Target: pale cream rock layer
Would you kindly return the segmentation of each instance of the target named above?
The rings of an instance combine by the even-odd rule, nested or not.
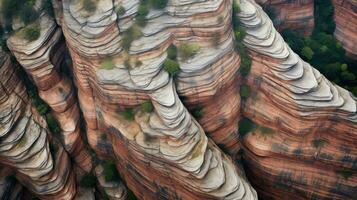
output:
[[[246,28],[247,35],[243,42],[248,49],[253,60],[252,70],[247,82],[253,92],[243,107],[243,114],[259,125],[271,128],[274,131],[270,133],[259,128],[246,136],[243,141],[244,157],[249,178],[262,197],[279,199],[283,196],[290,199],[322,198],[353,199],[356,193],[355,186],[357,182],[356,172],[357,146],[356,148],[357,127],[356,99],[351,93],[329,81],[315,69],[305,62],[289,48],[280,35],[274,28],[271,21],[258,5],[253,0],[241,0],[240,6],[242,11],[238,15],[240,19],[242,26]],[[344,178],[341,171],[352,173],[348,178]]]
[[[163,180],[160,187],[168,187],[168,195],[173,194],[183,197],[201,199],[256,199],[257,195],[246,180],[241,170],[236,167],[231,159],[226,156],[208,139],[200,125],[192,117],[179,98],[173,79],[167,72],[162,69],[162,65],[167,56],[166,50],[171,43],[196,42],[201,46],[200,52],[192,59],[185,61],[179,60],[182,71],[178,78],[178,88],[183,91],[192,92],[192,88],[199,92],[205,90],[224,88],[224,82],[219,82],[218,78],[231,83],[237,70],[239,58],[234,54],[223,66],[213,64],[222,62],[225,55],[233,52],[233,41],[230,26],[231,1],[216,0],[212,1],[170,1],[165,9],[160,11],[150,10],[147,25],[141,29],[143,36],[133,42],[127,54],[121,47],[122,32],[129,27],[139,3],[135,1],[125,1],[119,2],[127,9],[127,13],[119,18],[115,15],[113,1],[103,0],[97,5],[97,9],[88,18],[79,1],[63,1],[63,17],[61,25],[74,62],[74,71],[78,87],[81,106],[85,110],[84,115],[91,131],[110,132],[114,150],[117,159],[126,161],[127,165],[119,169],[120,173],[135,168],[133,172],[128,172],[125,177],[131,176],[135,177],[138,172],[144,179],[136,183],[126,180],[127,185],[136,192],[136,188],[145,188],[140,195],[147,193],[157,184],[155,179]],[[139,105],[145,100],[151,100],[156,111],[150,114],[136,113],[134,121],[126,121],[120,114],[122,106]],[[155,176],[142,169],[147,161],[156,166],[153,171],[162,169],[163,174]],[[134,60],[140,60],[142,65],[131,70],[124,67],[124,59]],[[114,64],[113,69],[101,69],[100,65],[103,60],[110,56]],[[219,47],[212,47],[212,37],[215,30],[222,35]],[[119,151],[129,151],[134,160],[124,159],[127,155]],[[223,18],[223,25],[210,30],[219,23],[218,14]],[[207,99],[217,92],[205,93]],[[225,67],[230,70],[226,73],[219,72]],[[126,146],[116,144],[121,142],[126,142]],[[171,182],[167,174],[172,174]],[[213,76],[213,80],[206,79]],[[118,161],[119,166],[124,164]]]
[[[30,103],[24,86],[18,76],[18,66],[12,63],[9,56],[0,50],[0,125],[0,163],[10,167],[16,171],[16,177],[20,183],[37,196],[43,199],[71,199],[76,193],[74,174],[71,167],[70,160],[62,145],[53,138],[51,139],[44,120]]]
[[[40,37],[34,41],[29,42],[22,38],[20,33],[14,34],[8,41],[8,45],[11,50],[19,62],[34,82],[39,91],[39,96],[52,108],[52,112],[59,123],[61,130],[62,141],[66,149],[75,160],[78,165],[84,170],[88,172],[92,169],[91,157],[85,148],[83,140],[80,134],[79,120],[80,116],[75,91],[69,78],[65,75],[60,73],[60,68],[64,61],[65,47],[61,30],[56,24],[53,19],[44,13],[35,23],[39,23],[40,31]]]

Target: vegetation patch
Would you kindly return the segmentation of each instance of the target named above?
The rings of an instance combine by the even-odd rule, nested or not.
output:
[[[174,60],[168,59],[167,58],[164,62],[163,67],[164,65],[164,70],[168,72],[171,76],[176,76],[180,71],[181,70],[178,62]]]
[[[96,185],[97,180],[96,176],[95,176],[92,174],[86,174],[81,178],[80,182],[80,186],[86,188],[94,188]]]
[[[169,59],[176,60],[177,58],[177,47],[175,45],[171,44],[167,50],[167,56]]]
[[[114,161],[105,161],[103,164],[103,172],[105,180],[109,182],[113,181],[117,181],[120,180],[120,177],[115,164]]]
[[[129,121],[133,121],[135,117],[135,115],[133,109],[134,108],[125,108],[124,111],[121,112],[122,116],[127,120]]]
[[[25,2],[22,0],[2,0],[0,1],[1,5],[1,14],[4,20],[5,26],[10,32],[12,20],[15,18],[13,17],[19,17],[21,20],[26,25],[36,20],[39,16],[38,12],[33,8],[35,1],[33,0],[29,0]]]
[[[40,33],[41,31],[39,26],[37,25],[29,25],[20,30],[18,34],[19,34],[20,38],[21,37],[29,42],[35,41],[36,40],[40,37]]]
[[[199,52],[200,48],[200,46],[196,43],[184,43],[180,45],[179,48],[178,47],[180,57],[184,60],[191,58]]]
[[[142,31],[141,33],[140,27],[134,24],[128,29],[124,32],[122,40],[122,48],[123,46],[124,50],[129,51],[131,44],[133,41],[141,37],[142,35]]]
[[[250,89],[247,85],[241,85],[240,90],[240,95],[242,100],[246,100],[250,95],[251,94]]]
[[[191,112],[194,118],[198,120],[202,119],[203,115],[204,115],[203,108],[201,107],[198,107],[194,108]]]
[[[154,108],[153,105],[151,101],[147,101],[141,104],[141,111],[145,113],[149,113],[153,112]]]
[[[119,16],[121,16],[125,14],[126,13],[126,9],[121,5],[119,6],[115,9],[116,14]]]
[[[149,12],[149,9],[147,5],[142,1],[142,2],[139,6],[136,18],[136,22],[139,26],[144,27],[146,25],[147,21],[146,22],[146,17]]]
[[[95,10],[96,12],[97,7],[96,0],[81,0],[81,2],[83,6],[84,10],[85,10],[90,13],[94,12]]]
[[[334,11],[333,5],[331,0],[315,0],[315,27],[312,36],[307,37],[295,30],[286,29],[282,33],[284,40],[288,43],[292,50],[308,61],[313,66],[329,79],[335,83],[340,85],[346,89],[351,91],[354,95],[357,95],[357,69],[353,66],[357,66],[357,62],[346,57],[342,44],[336,40],[333,34],[335,30]]]
[[[235,51],[239,54],[241,59],[240,70],[239,70],[242,77],[244,78],[248,76],[250,72],[252,62],[250,57],[245,47],[242,43],[246,35],[246,31],[244,27],[242,27],[239,19],[237,15],[240,11],[240,8],[236,1],[235,3],[234,1],[233,8],[233,15],[232,22],[234,31],[235,41],[234,48],[235,46]]]
[[[248,133],[252,131],[257,127],[256,124],[247,118],[242,118],[239,122],[239,133],[241,137],[243,137]]]
[[[112,58],[110,57],[105,59],[101,62],[100,67],[102,69],[110,70],[114,69],[115,65]]]

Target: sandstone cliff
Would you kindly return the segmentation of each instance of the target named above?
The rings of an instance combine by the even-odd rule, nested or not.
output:
[[[357,7],[357,1],[355,0],[333,0],[333,2],[335,10],[335,16],[336,26],[335,35],[337,39],[341,42],[346,50],[346,52],[351,58],[356,59],[357,59]]]
[[[6,178],[0,177],[0,195],[12,189],[19,192],[26,188],[41,199],[99,199],[98,194],[103,194],[110,199],[128,199],[127,187],[140,199],[259,199],[297,199],[355,199],[357,192],[357,109],[356,98],[346,90],[332,83],[292,51],[275,29],[270,19],[254,0],[169,0],[165,6],[146,5],[147,1],[131,0],[53,0],[54,18],[44,13],[32,24],[39,27],[39,36],[31,41],[24,39],[19,28],[6,42],[15,58],[11,59],[7,53],[0,51],[0,105],[0,175],[7,174]],[[48,131],[46,123],[30,103],[24,85],[21,83],[18,62],[39,90],[40,97],[49,105],[61,128],[61,135],[55,136]],[[301,27],[302,19],[308,19],[307,26],[313,28],[313,1],[297,1],[292,6],[290,1],[270,1],[272,5],[282,10],[279,18],[285,20],[281,27]],[[107,166],[95,158],[114,162],[122,179],[108,180]],[[79,187],[80,178],[89,171],[95,177],[93,189]],[[72,67],[62,66],[65,52],[69,52],[72,60]],[[84,136],[97,155],[90,155]],[[86,130],[79,129],[82,112]],[[250,72],[243,73],[252,59]],[[70,70],[73,76],[63,72],[62,67]],[[287,13],[294,13],[291,18],[286,19]],[[251,127],[243,133],[243,129],[247,124]],[[302,4],[301,10],[295,8]]]
[[[12,64],[10,57],[0,50],[0,100],[0,107],[1,113],[0,120],[1,124],[0,133],[0,165],[7,166],[16,170],[15,176],[26,188],[38,196],[44,199],[73,199],[76,189],[74,170],[72,168],[68,154],[64,150],[61,144],[49,134],[46,128],[46,124],[43,119],[29,102],[25,88],[18,76],[18,66]]]
[[[284,42],[281,37],[274,29],[271,22],[262,11],[253,1],[242,1],[240,18],[243,25],[247,30],[247,35],[244,41],[245,45],[249,48],[253,62],[252,70],[247,82],[253,93],[244,104],[243,114],[255,122],[259,126],[270,127],[271,132],[258,127],[253,133],[247,135],[243,141],[245,151],[244,155],[250,177],[256,189],[261,190],[261,196],[280,198],[283,193],[286,198],[309,199],[314,198],[321,199],[325,197],[340,199],[353,199],[356,194],[356,173],[348,178],[343,178],[340,173],[345,170],[351,172],[356,171],[356,116],[356,99],[347,91],[331,83],[316,70],[307,63],[301,60]]]
[[[302,33],[306,36],[311,35],[314,28],[314,0],[293,0],[295,1],[287,0],[257,0],[257,2],[262,5],[265,9],[274,19],[272,19],[279,31],[287,28],[298,31]]]

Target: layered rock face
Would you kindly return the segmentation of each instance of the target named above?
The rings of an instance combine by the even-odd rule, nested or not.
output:
[[[257,199],[256,193],[244,177],[243,173],[206,135],[200,124],[192,117],[178,96],[191,94],[190,102],[198,103],[212,100],[213,96],[228,83],[234,88],[234,75],[238,68],[239,58],[233,51],[233,41],[230,26],[232,2],[223,0],[195,2],[170,1],[164,10],[151,10],[147,16],[147,25],[141,29],[142,37],[133,41],[129,50],[124,52],[122,44],[126,30],[133,25],[133,18],[137,12],[140,1],[121,1],[120,5],[126,9],[125,15],[118,17],[114,11],[119,2],[107,0],[99,1],[95,12],[88,15],[79,1],[63,0],[62,4],[63,12],[57,14],[63,30],[74,64],[73,68],[79,93],[79,99],[88,127],[89,142],[99,153],[98,140],[100,133],[110,133],[110,139],[119,169],[127,184],[139,199],[175,198],[190,199]],[[180,61],[182,72],[177,79],[178,83],[176,87],[173,78],[163,68],[163,63],[167,57],[166,49],[173,43],[179,45],[185,42],[198,43],[202,50],[193,58],[187,61]],[[135,107],[148,100],[152,102],[155,111],[149,114],[138,111]],[[127,121],[120,113],[127,107],[134,107],[135,118]],[[233,114],[217,113],[217,117],[237,116],[239,101],[237,94],[232,94],[234,98],[233,102],[237,108],[233,110]],[[216,30],[223,37],[217,49],[212,46],[211,39]],[[126,60],[133,62],[140,59],[141,65],[133,68],[123,66]],[[110,57],[113,66],[109,69],[102,69],[100,64]],[[221,127],[212,127],[213,132]],[[219,16],[223,18],[220,27]]]
[[[16,34],[12,35],[7,43],[11,51],[38,88],[40,96],[49,104],[62,129],[61,142],[49,134],[44,121],[30,104],[17,72],[19,66],[15,65],[6,54],[0,51],[0,168],[0,174],[14,175],[21,184],[42,199],[96,199],[97,188],[110,199],[128,199],[128,193],[123,183],[129,187],[139,199],[258,199],[257,191],[261,199],[355,199],[357,192],[357,108],[356,99],[349,92],[330,82],[289,48],[259,5],[253,0],[235,0],[241,10],[236,16],[232,16],[233,0],[169,0],[166,8],[156,9],[150,8],[144,17],[143,0],[104,0],[96,1],[74,0],[53,0],[55,20],[43,13],[36,21],[40,28],[40,36],[32,42],[25,41]],[[276,6],[281,10],[279,19],[284,20],[281,28],[292,26],[301,27],[302,19],[307,19],[307,27],[313,27],[313,1],[259,1]],[[80,109],[86,124],[88,143],[101,159],[114,161],[123,180],[107,181],[105,167],[99,164],[95,167],[84,147],[79,128]],[[235,52],[238,40],[232,30],[232,17],[237,17],[246,33],[243,43],[253,61],[250,74],[244,78],[240,74],[244,57]],[[70,156],[75,160],[75,164],[96,176],[96,189],[83,189],[75,186],[82,172],[74,169],[70,161]],[[171,58],[170,51],[172,44],[180,49],[176,60],[181,72],[173,76],[166,67]],[[73,81],[59,69],[63,60],[64,51],[69,51],[73,62]],[[0,177],[0,194],[10,190],[21,191],[23,187],[10,179]],[[246,117],[256,124],[253,129],[244,136],[238,136],[238,121]],[[242,84],[250,88],[250,97],[241,99],[240,91]],[[195,53],[185,58],[182,48],[190,45],[196,49]],[[153,111],[144,108],[146,104],[153,105]],[[95,7],[87,6],[85,2],[94,3]]]
[[[288,0],[256,0],[260,4],[275,15],[274,23],[277,27],[280,32],[280,30],[289,29],[296,30],[302,33],[306,36],[311,35],[314,28],[314,0],[292,0],[294,1]]]
[[[39,23],[41,34],[38,39],[29,42],[21,37],[21,34],[15,34],[8,39],[8,46],[21,65],[31,77],[38,89],[40,97],[51,107],[54,115],[58,121],[61,128],[61,138],[66,149],[71,155],[82,169],[89,172],[92,167],[91,158],[85,148],[80,132],[79,121],[80,115],[76,97],[76,93],[71,84],[71,80],[59,72],[64,57],[65,45],[61,31],[52,18],[45,14],[34,23]]]
[[[336,28],[335,33],[336,39],[340,41],[343,45],[345,49],[348,56],[354,59],[357,59],[357,5],[357,1],[355,0],[333,0],[333,2],[335,10],[335,14]]]
[[[356,99],[346,90],[330,82],[316,70],[297,56],[285,43],[279,34],[274,29],[272,23],[260,7],[250,0],[242,0],[240,17],[242,26],[246,27],[247,35],[243,42],[249,50],[253,59],[252,70],[247,82],[253,92],[244,105],[243,114],[260,126],[270,127],[271,131],[262,128],[258,128],[243,139],[245,168],[252,183],[259,192],[261,197],[278,199],[283,196],[287,199],[321,199],[325,198],[340,199],[352,199],[356,197],[356,186],[357,182],[356,171],[357,150],[356,146],[357,128]]]
[[[54,138],[51,138],[46,128],[46,124],[43,119],[29,102],[25,88],[18,76],[18,66],[13,65],[9,57],[0,49],[0,114],[0,165],[6,166],[14,171],[17,179],[30,191],[43,199],[72,199],[76,192],[74,175],[68,155],[64,150],[61,144],[57,142]]]

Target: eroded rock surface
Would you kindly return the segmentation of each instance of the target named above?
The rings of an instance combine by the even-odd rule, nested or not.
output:
[[[270,12],[275,18],[273,20],[279,31],[289,28],[288,29],[296,30],[302,33],[307,36],[311,34],[314,28],[314,0],[292,0],[294,1],[288,0],[257,0],[256,2],[260,3],[262,6],[266,7],[266,10]]]
[[[167,6],[161,9],[150,9],[145,18],[145,26],[138,23],[140,0],[105,0],[95,1],[96,7],[91,11],[84,7],[83,0],[53,0],[55,20],[43,13],[37,21],[41,31],[39,38],[31,42],[25,41],[15,34],[11,36],[7,43],[13,54],[39,89],[39,94],[51,107],[63,130],[60,141],[53,137],[46,128],[46,123],[29,102],[26,92],[18,76],[18,66],[4,53],[0,51],[0,166],[6,166],[6,170],[0,169],[0,175],[9,169],[20,183],[37,196],[44,199],[95,199],[101,192],[110,199],[128,199],[127,185],[139,199],[250,199],[258,199],[258,195],[264,199],[355,199],[357,192],[357,108],[356,99],[347,91],[329,81],[290,49],[259,5],[252,0],[235,0],[241,9],[237,16],[246,33],[243,44],[253,62],[250,74],[246,78],[240,75],[243,57],[236,52],[236,34],[232,29],[232,0],[169,0]],[[277,7],[280,12],[278,18],[283,21],[280,28],[286,27],[299,29],[303,26],[306,34],[311,33],[313,25],[313,0],[301,1],[258,1]],[[102,160],[113,159],[123,180],[106,181],[104,177],[107,172],[100,164],[94,167],[80,134],[79,123],[80,109],[86,124],[86,134],[89,145]],[[194,55],[184,59],[180,52],[176,57],[181,71],[174,77],[163,68],[169,56],[168,51],[172,45],[179,47],[185,44],[193,44],[199,47]],[[76,186],[83,172],[74,169],[77,165],[96,176],[95,189]],[[73,77],[67,76],[59,70],[65,50],[71,54]],[[243,118],[248,118],[256,124],[254,129],[244,136],[238,136],[238,122]],[[240,97],[241,85],[248,85],[252,94],[246,99]],[[0,193],[14,187],[8,184],[8,179],[0,178]],[[128,34],[136,34],[131,44],[127,46]],[[153,111],[143,109],[144,103],[152,103]],[[119,14],[118,8],[125,9],[124,13]],[[70,156],[77,162],[71,163]]]
[[[19,182],[34,194],[44,199],[72,199],[76,192],[76,186],[74,172],[72,169],[69,157],[60,143],[50,136],[46,127],[46,123],[30,103],[24,86],[18,74],[18,66],[13,64],[9,56],[0,49],[0,125],[0,164],[8,167],[12,169],[17,173],[15,175]]]
[[[355,0],[333,0],[333,2],[335,10],[335,16],[336,26],[335,35],[337,39],[338,40],[342,43],[347,53],[351,58],[356,59],[357,59],[357,1]]]
[[[125,52],[121,45],[125,31],[132,23],[132,18],[136,13],[140,2],[122,1],[122,6],[127,9],[126,14],[118,18],[112,1],[99,1],[97,10],[88,17],[78,1],[63,1],[62,27],[74,64],[74,71],[79,92],[79,98],[88,126],[88,133],[95,134],[106,132],[112,133],[110,138],[119,168],[127,184],[139,198],[154,199],[160,196],[164,198],[203,199],[225,198],[230,199],[257,199],[256,193],[244,177],[243,172],[208,138],[200,125],[192,117],[181,101],[177,91],[199,94],[201,88],[218,89],[225,85],[217,80],[224,76],[232,77],[223,81],[232,82],[234,73],[216,73],[211,66],[217,63],[217,70],[230,67],[233,72],[237,70],[239,58],[235,54],[225,64],[223,58],[233,53],[233,40],[230,28],[231,1],[220,0],[199,2],[195,1],[170,1],[167,7],[161,11],[151,10],[147,16],[148,23],[141,31],[143,36],[132,42],[129,51]],[[184,42],[197,42],[201,47],[200,52],[193,58],[185,62],[180,62],[182,72],[178,78],[177,90],[172,78],[161,66],[167,57],[166,50],[172,42],[178,45]],[[148,114],[135,110],[135,119],[131,121],[124,119],[120,114],[124,107],[141,105],[145,100],[149,100],[154,104],[155,112]],[[212,47],[210,40],[215,30],[224,36],[219,46],[221,52]],[[141,61],[142,65],[133,69],[124,67],[125,59]],[[101,63],[110,56],[114,66],[110,69],[101,69]],[[219,13],[223,18],[223,26],[217,27]],[[92,146],[95,150],[97,142],[94,137],[90,136]],[[208,100],[217,92],[213,91],[206,94]],[[216,76],[210,80],[204,81],[205,78]],[[195,72],[202,76],[194,76]],[[190,76],[197,77],[194,81]],[[209,29],[214,26],[219,29]]]
[[[80,112],[77,104],[76,93],[71,84],[71,82],[66,75],[60,73],[60,68],[64,61],[65,49],[65,44],[63,38],[61,29],[56,24],[52,18],[44,13],[35,23],[39,23],[40,31],[41,32],[39,38],[30,42],[22,38],[20,34],[15,34],[8,39],[8,46],[14,54],[19,62],[30,76],[39,90],[39,96],[51,107],[55,117],[59,123],[61,130],[61,136],[65,148],[75,160],[78,165],[84,170],[88,172],[92,169],[91,157],[85,148],[83,140],[81,137],[79,124]]]
[[[243,141],[245,153],[246,169],[251,181],[262,197],[270,197],[278,199],[283,196],[288,199],[307,199],[318,198],[353,199],[357,193],[356,163],[357,159],[357,150],[356,146],[357,130],[356,98],[346,90],[330,82],[316,70],[302,60],[288,47],[279,34],[275,31],[271,22],[263,11],[251,0],[242,0],[240,17],[242,24],[247,30],[247,35],[243,42],[250,50],[253,63],[251,74],[248,79],[248,83],[254,93],[245,103],[243,111],[244,116],[248,117],[259,125],[268,127],[275,131],[268,133],[258,128],[252,134],[248,134]],[[351,174],[348,178],[343,176],[340,172],[350,172]]]

